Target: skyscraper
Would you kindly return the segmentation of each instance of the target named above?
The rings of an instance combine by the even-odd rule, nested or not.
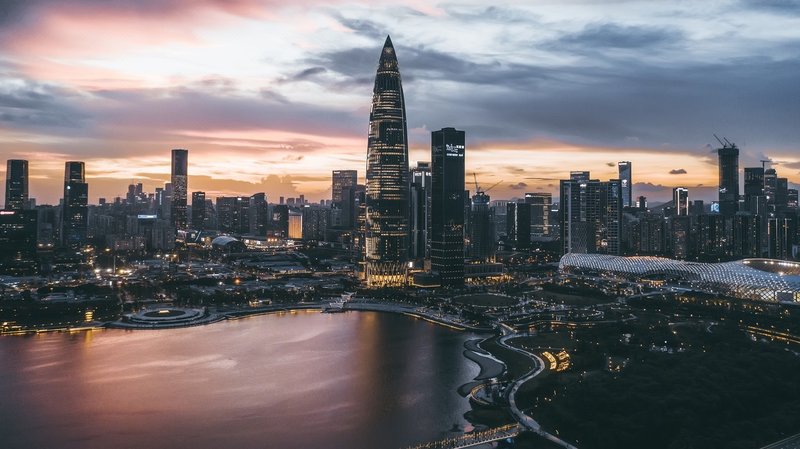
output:
[[[719,164],[719,196],[720,214],[726,217],[732,217],[738,210],[739,191],[738,162],[739,150],[734,143],[724,143],[722,148],[718,148]]]
[[[494,210],[489,207],[490,197],[483,191],[479,190],[472,198],[470,237],[471,246],[470,249],[470,255],[473,259],[485,262],[489,262],[494,260],[496,242],[495,235],[495,229]]]
[[[63,245],[72,248],[77,248],[86,243],[88,220],[88,185],[85,178],[85,167],[84,162],[69,161],[65,163],[65,171],[62,222],[62,239]]]
[[[380,58],[374,85],[369,127],[366,174],[365,270],[367,285],[373,287],[400,285],[405,282],[405,269],[408,258],[409,224],[409,187],[407,131],[404,99],[398,63],[391,39],[387,36]]]
[[[533,236],[546,236],[550,234],[550,229],[549,216],[552,203],[552,194],[548,192],[534,192],[525,194],[525,202],[531,205],[531,232]]]
[[[530,247],[531,219],[531,204],[522,202],[518,203],[512,202],[507,202],[506,232],[507,238],[506,245],[517,250],[525,250]]]
[[[457,286],[464,284],[464,228],[465,218],[464,213],[465,193],[464,188],[465,166],[465,132],[451,128],[444,128],[432,133],[431,148],[432,156],[431,175],[431,271],[438,273],[443,286]]]
[[[22,210],[27,208],[29,196],[28,191],[28,160],[7,160],[5,206],[5,210]]]
[[[753,203],[759,197],[764,197],[764,167],[748,167],[744,169],[744,192],[745,198],[744,207],[752,213],[757,213],[757,209]]]
[[[335,206],[340,204],[344,199],[342,190],[348,187],[353,187],[357,185],[357,170],[332,170],[332,201]]]
[[[684,216],[689,215],[689,204],[688,189],[684,187],[675,187],[673,190],[673,198],[674,214],[678,216]]]
[[[597,237],[596,239],[597,222],[600,214],[600,182],[596,180],[589,180],[590,172],[571,172],[569,180],[560,180],[560,229],[562,249],[563,253],[592,253],[596,252]]]
[[[187,203],[188,173],[188,150],[184,149],[172,149],[171,180],[173,188],[171,200],[171,219],[175,228],[184,230],[187,226]]]
[[[429,254],[430,237],[429,232],[431,224],[431,168],[429,162],[417,162],[417,167],[411,170],[410,213],[410,225],[411,229],[410,236],[411,240],[410,251],[410,257],[417,260],[428,258]]]
[[[206,222],[206,204],[205,192],[201,191],[192,192],[192,227],[197,230],[204,230]]]
[[[632,199],[632,166],[630,161],[620,161],[618,165],[619,178],[621,183],[622,195],[622,207],[630,207],[634,206]]]

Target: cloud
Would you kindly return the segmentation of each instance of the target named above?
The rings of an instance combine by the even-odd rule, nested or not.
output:
[[[650,50],[662,46],[675,44],[683,39],[682,32],[672,29],[620,25],[613,23],[603,23],[601,24],[588,24],[579,32],[566,34],[557,39],[546,44],[549,48],[583,52],[588,50],[603,49],[615,49],[638,50],[646,48]]]
[[[687,174],[687,172],[685,169],[681,168],[679,169],[673,169],[669,171],[669,174],[672,175],[678,175]]]
[[[528,184],[523,182],[517,182],[519,183],[509,185],[509,188],[513,190],[522,190],[528,187]]]

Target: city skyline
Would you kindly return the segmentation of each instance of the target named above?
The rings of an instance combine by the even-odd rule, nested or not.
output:
[[[717,170],[712,132],[726,136],[741,147],[740,168],[758,166],[765,155],[773,159],[780,175],[798,183],[797,135],[791,120],[799,115],[794,81],[799,18],[791,5],[775,2],[713,2],[698,8],[642,2],[600,5],[539,3],[487,7],[477,4],[423,6],[415,3],[374,6],[353,3],[337,9],[318,1],[288,8],[279,2],[240,1],[231,3],[121,2],[102,6],[74,1],[69,7],[46,1],[4,6],[0,94],[0,152],[5,159],[30,159],[30,196],[40,203],[58,203],[62,165],[71,159],[85,162],[91,202],[120,195],[131,181],[142,182],[148,192],[170,180],[169,149],[188,148],[192,153],[188,190],[206,192],[208,197],[266,192],[272,197],[304,195],[312,201],[330,197],[329,168],[364,172],[364,116],[369,107],[371,74],[381,39],[392,33],[406,74],[410,162],[429,161],[428,133],[447,125],[466,130],[471,151],[465,168],[487,184],[504,180],[492,193],[495,198],[521,197],[529,191],[555,192],[570,170],[589,170],[596,179],[615,179],[618,161],[631,160],[635,195],[668,202],[673,186],[687,186],[691,198],[715,199]],[[154,27],[170,21],[170,31],[129,35],[138,27]],[[86,39],[93,34],[104,36],[102,46]],[[409,30],[436,29],[426,37]],[[241,46],[247,39],[259,45]]]

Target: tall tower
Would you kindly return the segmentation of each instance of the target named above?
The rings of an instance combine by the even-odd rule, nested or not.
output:
[[[464,246],[465,200],[464,180],[465,174],[465,132],[452,128],[446,128],[432,133],[432,163],[431,167],[432,177],[431,216],[431,269],[439,274],[443,286],[458,286],[464,284]]]
[[[725,142],[720,141],[723,146],[717,150],[719,158],[719,196],[720,214],[727,217],[732,216],[737,212],[738,208],[739,193],[738,162],[739,150],[736,145],[725,140]]]
[[[65,171],[63,205],[62,222],[62,236],[64,247],[77,248],[86,243],[88,219],[88,185],[85,178],[85,162],[70,161],[65,163]]]
[[[429,258],[430,243],[431,209],[431,168],[429,162],[417,162],[416,168],[410,170],[410,236],[411,240],[410,247],[410,258],[418,260]]]
[[[184,149],[172,149],[171,177],[172,191],[170,214],[173,225],[176,229],[185,229],[187,226],[187,213],[188,161],[188,150]]]
[[[622,207],[633,207],[632,194],[632,166],[630,161],[620,161],[618,165],[619,178],[621,183],[622,197]]]
[[[403,92],[396,54],[390,38],[387,36],[379,61],[374,87],[369,127],[366,176],[365,273],[368,286],[375,287],[402,285],[405,281],[405,269],[408,258],[409,236],[409,189],[407,127]]]
[[[22,210],[27,208],[29,198],[28,189],[28,160],[7,160],[6,183],[6,190],[4,207],[8,210]]]

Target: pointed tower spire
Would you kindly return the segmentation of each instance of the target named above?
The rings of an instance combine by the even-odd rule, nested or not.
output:
[[[366,186],[365,257],[365,274],[369,287],[395,286],[404,285],[409,243],[409,194],[407,129],[404,99],[397,58],[390,37],[387,36],[381,54],[375,79],[369,128],[367,154]]]

